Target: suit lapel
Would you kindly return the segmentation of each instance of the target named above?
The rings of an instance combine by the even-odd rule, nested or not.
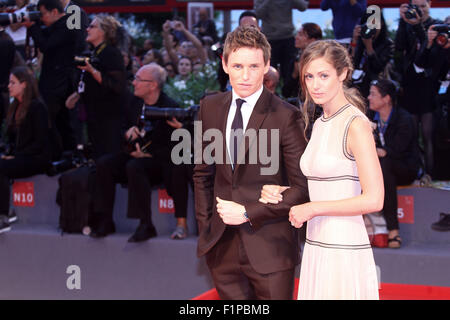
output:
[[[218,115],[218,127],[223,134],[223,159],[227,172],[227,174],[232,175],[233,171],[231,166],[230,161],[227,145],[226,136],[226,128],[228,115],[231,104],[232,96],[232,92],[230,91],[224,96],[223,102],[220,106],[220,109]]]
[[[238,164],[236,166],[234,171],[236,172],[241,164],[245,164],[244,159],[248,152],[250,147],[253,143],[257,143],[256,138],[258,136],[258,132],[265,118],[267,117],[271,99],[271,94],[265,87],[253,110],[246,128],[246,134],[250,128],[256,132],[256,136],[249,134],[250,138],[249,143],[244,143],[239,146],[240,150],[245,146],[245,152],[239,152]]]

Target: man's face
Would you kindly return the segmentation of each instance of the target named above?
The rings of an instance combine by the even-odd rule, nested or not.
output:
[[[152,78],[151,73],[148,69],[141,69],[143,68],[139,69],[135,76],[135,78],[132,83],[134,87],[134,95],[138,97],[143,99],[153,91],[157,86],[157,85],[156,81]]]
[[[295,47],[302,50],[306,48],[307,44],[309,44],[308,40],[309,40],[308,36],[307,35],[304,31],[302,27],[297,33],[295,39]]]
[[[251,95],[261,88],[264,79],[264,75],[268,70],[270,65],[269,62],[265,63],[262,49],[242,47],[230,53],[228,57],[228,62],[223,61],[222,64],[225,72],[229,75],[230,83],[234,90],[241,98],[245,98]]]
[[[253,26],[259,29],[259,27],[258,22],[256,18],[252,16],[243,16],[239,23],[239,26]]]
[[[40,6],[39,9],[39,10],[41,14],[41,20],[44,25],[48,27],[50,26],[59,19],[59,17],[57,9],[47,10],[44,6]]]
[[[429,12],[431,4],[431,1],[428,2],[427,0],[412,0],[412,4],[415,5],[417,5],[422,12],[422,16],[421,20],[424,21],[428,19],[429,17]]]

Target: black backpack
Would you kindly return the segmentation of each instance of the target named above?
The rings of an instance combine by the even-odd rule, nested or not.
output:
[[[92,227],[92,216],[91,214],[93,206],[93,197],[95,185],[95,166],[82,166],[63,173],[59,178],[59,187],[56,201],[60,207],[60,211],[59,226],[62,232],[73,233],[81,233],[85,227],[90,226]]]

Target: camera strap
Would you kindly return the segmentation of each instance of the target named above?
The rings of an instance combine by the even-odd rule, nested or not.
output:
[[[80,94],[84,92],[85,90],[85,82],[83,80],[85,72],[85,70],[82,70],[81,77],[80,75],[80,80],[78,84],[78,93]]]

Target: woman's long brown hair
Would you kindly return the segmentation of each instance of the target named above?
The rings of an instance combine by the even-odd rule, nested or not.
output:
[[[312,61],[319,58],[323,58],[335,68],[338,76],[347,70],[347,75],[344,81],[343,87],[344,95],[349,102],[354,105],[364,113],[366,108],[366,103],[357,89],[349,87],[353,70],[353,65],[350,56],[344,46],[343,46],[334,40],[319,40],[310,44],[303,52],[299,63],[300,65],[300,82],[302,89],[303,113],[305,120],[305,138],[309,123],[309,119],[314,115],[315,111],[316,105],[308,92],[305,81],[305,70]]]
[[[32,100],[39,98],[39,93],[36,81],[32,72],[29,68],[21,66],[13,69],[10,73],[18,79],[20,83],[26,83],[24,90],[21,105],[17,99],[12,102],[8,110],[6,119],[7,127],[8,129],[12,124],[15,121],[16,125],[20,125],[27,114]],[[13,118],[15,113],[15,119]]]

